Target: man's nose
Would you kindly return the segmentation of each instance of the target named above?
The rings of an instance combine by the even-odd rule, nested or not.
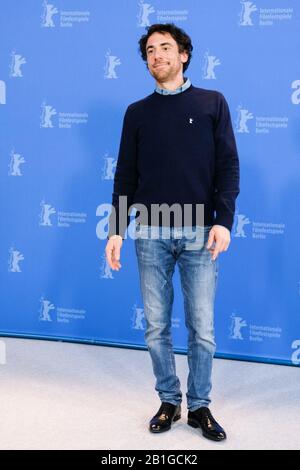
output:
[[[161,60],[162,56],[161,52],[160,51],[156,51],[156,53],[154,50],[154,55],[153,55],[155,62],[157,62]]]

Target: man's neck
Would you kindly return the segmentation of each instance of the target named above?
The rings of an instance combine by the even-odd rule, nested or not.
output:
[[[183,85],[185,82],[183,75],[180,76],[180,77],[175,80],[167,82],[160,82],[156,81],[156,86],[163,89],[170,90],[174,91],[175,90],[179,87]]]

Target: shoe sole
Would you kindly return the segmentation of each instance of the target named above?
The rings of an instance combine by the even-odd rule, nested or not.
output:
[[[226,439],[226,437],[224,438],[218,439],[220,438],[215,438],[209,435],[203,431],[201,427],[196,420],[188,419],[187,424],[192,427],[195,428],[200,428],[202,431],[203,436],[207,438],[208,439],[218,442],[220,442]]]
[[[161,430],[154,430],[150,428],[149,429],[150,432],[155,433],[161,433],[167,431],[171,429],[171,424],[170,426]],[[172,422],[174,422],[178,421],[181,417],[181,415],[178,415],[173,418]]]

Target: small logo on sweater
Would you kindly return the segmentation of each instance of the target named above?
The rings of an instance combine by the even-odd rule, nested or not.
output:
[[[189,123],[192,124],[193,124],[194,119],[193,118],[189,118]]]

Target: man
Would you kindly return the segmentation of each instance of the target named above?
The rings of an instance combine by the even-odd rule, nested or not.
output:
[[[239,193],[239,161],[227,102],[221,92],[194,87],[184,74],[189,64],[193,47],[189,36],[181,29],[172,24],[155,24],[147,28],[147,34],[143,35],[139,42],[141,54],[149,71],[156,81],[156,88],[152,94],[128,106],[124,119],[119,154],[115,176],[112,206],[119,221],[120,211],[119,196],[126,196],[130,205],[141,204],[147,209],[156,204],[179,204],[182,208],[186,203],[191,205],[190,224],[180,224],[185,231],[183,235],[177,222],[170,221],[168,236],[164,222],[154,222],[152,211],[149,225],[144,221],[137,225],[135,243],[146,324],[145,339],[151,356],[157,391],[161,402],[160,408],[150,421],[149,431],[159,433],[170,429],[173,422],[180,418],[182,396],[179,379],[176,374],[171,334],[171,315],[174,296],[172,278],[176,262],[179,266],[181,285],[184,298],[185,322],[188,329],[188,362],[189,370],[187,395],[188,425],[200,429],[206,438],[217,441],[226,440],[226,433],[213,417],[209,408],[210,400],[212,363],[216,345],[214,339],[214,302],[218,271],[218,255],[228,249],[235,210],[235,200]],[[106,254],[109,265],[116,270],[120,269],[120,252],[125,232],[130,220],[127,213],[124,225],[111,217]],[[202,224],[197,224],[197,203],[202,203]]]

